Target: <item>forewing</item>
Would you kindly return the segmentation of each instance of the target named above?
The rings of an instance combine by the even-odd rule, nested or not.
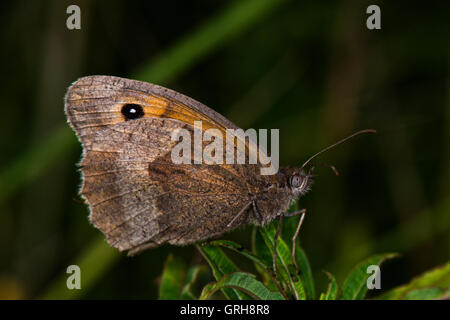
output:
[[[231,122],[200,103],[170,90],[146,83],[114,77],[94,76],[80,79],[69,90],[66,96],[66,111],[69,121],[84,147],[83,159],[80,164],[83,175],[82,195],[90,205],[90,221],[105,234],[109,244],[122,250],[138,251],[143,248],[167,242],[181,244],[195,242],[226,231],[225,225],[250,201],[244,166],[236,165],[175,165],[170,157],[172,148],[177,142],[170,141],[173,130],[184,129],[193,131],[193,121],[202,120],[204,129],[215,128],[223,132],[227,128],[236,128]],[[144,109],[144,118],[127,121],[120,111],[124,104],[140,104]],[[240,219],[246,219],[245,214]]]
[[[227,128],[238,129],[238,127],[218,113],[197,101],[174,91],[154,84],[111,76],[89,76],[78,79],[69,89],[65,98],[65,109],[69,122],[74,129],[81,142],[86,145],[91,142],[95,132],[113,124],[124,122],[124,117],[121,112],[123,105],[128,104],[140,104],[144,110],[144,118],[162,118],[175,119],[193,125],[194,121],[202,121],[203,129],[216,128],[224,132]]]

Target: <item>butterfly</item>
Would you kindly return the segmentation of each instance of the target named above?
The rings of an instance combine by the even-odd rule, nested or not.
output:
[[[196,121],[202,121],[202,130],[215,129],[225,134],[228,129],[240,129],[236,125],[218,113],[199,102],[175,91],[150,83],[110,76],[87,76],[76,81],[69,87],[65,97],[65,111],[69,123],[83,146],[83,155],[79,165],[82,173],[82,183],[80,194],[90,207],[90,223],[103,232],[109,245],[132,255],[146,249],[168,243],[175,245],[187,245],[215,237],[244,225],[266,225],[274,219],[302,214],[295,236],[296,238],[306,210],[287,213],[289,206],[311,188],[313,168],[305,171],[305,166],[318,154],[355,135],[373,130],[360,131],[319,152],[297,168],[281,167],[276,174],[261,175],[261,163],[228,164],[178,163],[172,162],[172,152],[178,142],[172,139],[174,133],[183,130],[194,134]],[[246,141],[244,151],[247,156],[250,152],[251,145]],[[198,147],[194,147],[189,156],[193,157]],[[295,237],[292,255],[295,256]],[[274,242],[280,233],[278,227]],[[201,148],[208,144],[203,141]],[[276,269],[274,252],[274,271]],[[259,153],[266,152],[260,148]]]

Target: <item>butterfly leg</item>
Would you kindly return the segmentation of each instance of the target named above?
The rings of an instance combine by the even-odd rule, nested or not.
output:
[[[231,227],[235,220],[239,217],[245,212],[249,209],[250,205],[253,205],[251,204],[255,202],[253,201],[250,202],[242,208],[236,216],[234,216],[232,220],[227,224],[227,227]]]
[[[255,200],[252,200],[252,203],[253,211],[257,220],[258,220],[260,224],[261,226],[264,222],[263,217],[259,211],[256,204]]]
[[[296,244],[296,240],[300,230],[306,211],[306,209],[301,209],[301,210],[293,212],[288,213],[284,214],[289,217],[291,216],[295,216],[301,214],[300,220],[295,233],[292,239],[292,260],[296,271],[298,272],[299,269],[298,268],[295,257]]]
[[[281,213],[278,224],[274,238],[274,242],[273,259],[273,268],[274,276],[276,277],[277,272],[276,265],[277,244],[277,239],[281,231],[282,222],[283,216]]]

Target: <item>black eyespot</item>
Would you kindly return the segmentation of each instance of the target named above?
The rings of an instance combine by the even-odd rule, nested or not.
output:
[[[143,115],[144,117],[144,112],[142,106],[137,104],[126,104],[122,107],[121,112],[125,118],[125,120],[131,120],[141,118]]]

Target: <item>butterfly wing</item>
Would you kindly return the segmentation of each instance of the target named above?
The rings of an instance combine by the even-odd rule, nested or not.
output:
[[[95,132],[107,126],[126,121],[121,111],[123,104],[140,104],[144,110],[144,118],[162,118],[175,119],[193,125],[195,121],[202,121],[204,130],[211,128],[217,128],[224,132],[227,128],[239,129],[236,125],[218,113],[197,101],[172,90],[149,83],[133,80],[110,76],[88,76],[77,80],[69,89],[65,98],[65,110],[70,124],[74,129],[81,142],[85,145],[91,141]]]
[[[223,132],[228,128],[237,128],[234,124],[212,110],[196,101],[173,91],[150,84],[121,78],[102,76],[93,76],[80,79],[69,88],[65,101],[68,120],[82,143],[84,150],[81,166],[83,176],[82,195],[89,205],[91,222],[105,234],[110,245],[123,250],[139,251],[144,248],[167,242],[175,244],[186,244],[210,237],[228,230],[227,223],[249,203],[245,165],[204,165],[174,164],[171,160],[171,150],[177,142],[171,141],[172,132],[183,128],[193,133],[193,121],[202,120],[203,128],[215,128]],[[126,121],[120,109],[127,104],[139,104],[145,110],[142,118]],[[240,225],[248,217],[244,215],[232,225]]]

